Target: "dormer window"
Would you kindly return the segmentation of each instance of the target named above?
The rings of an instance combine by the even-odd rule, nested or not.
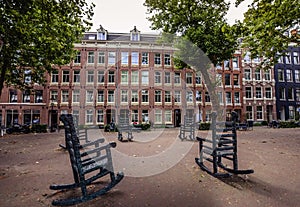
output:
[[[130,37],[131,39],[129,40],[134,41],[140,41],[140,32],[141,31],[137,30],[136,26],[134,26],[134,29],[130,31],[130,35],[131,33]]]
[[[97,28],[97,40],[107,40],[107,30],[105,30],[102,26],[101,24],[98,30]]]

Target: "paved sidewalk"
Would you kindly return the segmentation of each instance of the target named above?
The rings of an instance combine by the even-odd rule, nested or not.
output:
[[[182,145],[190,145],[191,149],[186,153],[179,152],[182,159],[173,166],[167,166],[165,171],[147,177],[139,176],[133,176],[129,169],[123,169],[126,177],[111,191],[103,196],[88,202],[76,206],[81,207],[110,207],[176,206],[188,206],[192,207],[207,206],[221,207],[225,206],[248,207],[262,206],[285,207],[299,206],[300,200],[300,161],[300,128],[292,129],[272,129],[264,127],[254,127],[254,131],[238,131],[238,142],[239,166],[243,169],[254,168],[254,174],[222,180],[214,178],[199,169],[194,160],[198,155],[198,143],[184,141]],[[0,138],[0,207],[51,206],[52,199],[67,196],[67,192],[56,192],[49,189],[50,184],[72,182],[72,175],[67,153],[57,145],[64,142],[64,130],[58,133],[9,135]],[[107,141],[116,141],[117,145],[116,151],[129,157],[127,165],[133,167],[135,158],[144,159],[157,156],[166,151],[178,140],[179,129],[166,129],[161,131],[157,129],[147,132],[134,133],[134,142],[121,142],[117,141],[117,133],[106,133],[98,129],[90,132],[90,138],[105,137]],[[116,166],[123,168],[122,163],[114,157]],[[205,137],[207,132],[200,131],[197,135]]]

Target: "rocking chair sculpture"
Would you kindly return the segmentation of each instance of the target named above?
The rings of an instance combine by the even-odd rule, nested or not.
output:
[[[214,111],[212,114],[212,122],[211,124],[212,128],[211,137],[206,138],[208,139],[197,137],[197,139],[199,142],[199,158],[195,158],[196,163],[200,166],[201,169],[205,171],[209,174],[215,177],[228,177],[232,174],[250,174],[254,172],[252,169],[244,170],[238,169],[237,141],[236,125],[237,115],[236,111],[231,113],[232,121],[228,122],[216,122],[217,115]],[[232,168],[228,167],[224,164],[222,159],[229,160],[233,164]],[[208,162],[212,164],[211,169],[207,166]],[[221,168],[227,172],[219,172],[219,168]]]
[[[127,133],[127,137],[128,141],[132,141],[133,137],[132,133],[133,129],[133,126],[130,125],[130,122],[128,117],[123,117],[119,116],[119,121],[117,125],[118,133],[118,139],[119,141],[123,141],[123,132],[126,133]]]
[[[180,127],[180,132],[179,137],[183,142],[183,140],[188,138],[192,141],[196,140],[195,139],[195,128],[196,130],[195,116],[192,116],[190,117],[186,115],[184,117],[184,122]],[[187,136],[186,137],[186,132],[189,135]]]
[[[51,205],[59,206],[63,206],[74,205],[83,202],[91,200],[106,193],[122,180],[124,176],[122,172],[115,174],[113,170],[112,158],[110,148],[117,146],[115,142],[110,143],[106,145],[99,145],[104,142],[104,139],[100,139],[95,141],[91,141],[85,144],[80,145],[78,136],[77,136],[75,127],[74,127],[72,115],[68,114],[69,115],[61,115],[60,120],[64,123],[65,131],[66,147],[69,153],[72,170],[73,171],[74,183],[70,184],[56,185],[51,185],[49,189],[56,190],[62,190],[80,188],[81,190],[81,196],[79,197],[62,199],[63,200],[54,200]],[[88,185],[95,184],[97,180],[107,175],[111,176],[110,177],[110,183],[104,187],[100,189],[93,191],[88,190]],[[89,148],[90,146],[94,146],[94,148]],[[81,148],[84,151],[80,151]]]

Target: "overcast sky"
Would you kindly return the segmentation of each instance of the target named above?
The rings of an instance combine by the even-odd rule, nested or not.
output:
[[[143,33],[155,33],[150,28],[150,22],[146,18],[147,16],[146,11],[146,7],[143,6],[144,0],[86,0],[89,2],[93,2],[96,6],[94,10],[95,12],[93,19],[93,26],[90,31],[96,31],[100,24],[109,32],[122,32],[126,33],[133,29],[134,26]],[[227,17],[229,23],[233,24],[237,18],[241,20],[243,19],[243,13],[247,10],[247,6],[251,0],[247,0],[237,8],[234,7],[234,0],[228,0],[233,3],[231,3],[231,7]]]

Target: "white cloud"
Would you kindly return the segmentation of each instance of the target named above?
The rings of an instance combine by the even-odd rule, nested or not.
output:
[[[111,32],[122,32],[126,33],[130,31],[135,26],[143,33],[151,33],[155,32],[150,29],[150,22],[146,18],[146,7],[143,6],[144,0],[108,0],[87,0],[87,2],[93,2],[96,6],[94,10],[95,12],[93,19],[93,26],[90,31],[96,31],[100,24],[106,29]],[[237,8],[234,7],[234,0],[228,0],[233,3],[231,3],[231,7],[227,17],[229,23],[232,24],[235,22],[235,19],[243,19],[243,14],[247,9],[247,5],[253,0],[247,0],[243,3]]]

